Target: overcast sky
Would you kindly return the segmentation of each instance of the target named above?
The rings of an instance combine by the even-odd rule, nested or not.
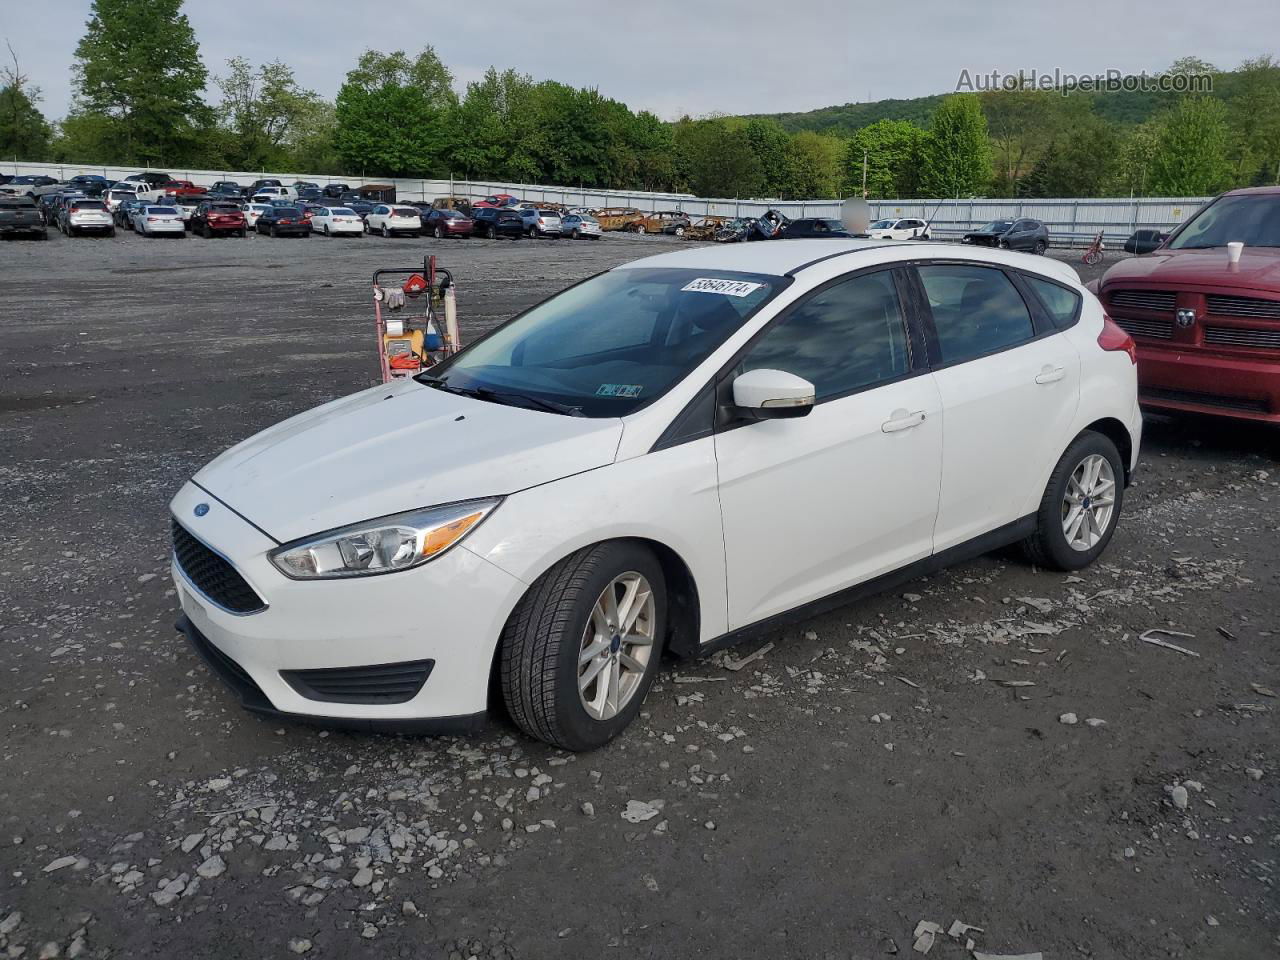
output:
[[[1203,0],[1164,0],[1158,5],[1075,0],[1069,4],[1028,3],[1024,0],[898,0],[874,3],[828,0],[493,0],[429,3],[424,0],[187,0],[186,6],[210,74],[222,72],[227,58],[241,54],[256,63],[278,58],[294,67],[300,83],[331,99],[363,48],[418,50],[430,43],[453,72],[460,90],[492,64],[579,86],[596,86],[603,94],[671,120],[683,114],[795,111],[870,99],[903,98],[954,90],[961,71],[1016,73],[1020,68],[1078,73],[1156,71],[1181,56],[1194,54],[1227,69],[1259,53],[1280,53],[1280,4],[1273,0],[1238,0],[1226,7]],[[0,1],[0,37],[11,42],[31,80],[43,90],[42,110],[51,118],[61,117],[71,100],[71,57],[89,14],[89,0]]]

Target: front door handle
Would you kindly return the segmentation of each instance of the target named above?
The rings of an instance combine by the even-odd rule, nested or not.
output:
[[[904,408],[893,412],[890,419],[882,423],[882,432],[887,433],[897,432],[915,427],[923,423],[927,417],[924,411],[907,412]]]
[[[1062,380],[1065,376],[1066,372],[1065,367],[1045,365],[1042,370],[1035,378],[1036,384],[1048,384]]]

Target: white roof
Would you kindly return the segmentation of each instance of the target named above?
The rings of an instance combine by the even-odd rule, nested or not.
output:
[[[963,244],[913,240],[849,239],[825,239],[779,240],[706,245],[644,258],[621,265],[617,269],[664,267],[709,270],[715,269],[774,275],[784,275],[819,260],[846,255],[850,270],[866,264],[928,258],[975,261],[1003,265],[1040,273],[1073,284],[1080,283],[1077,273],[1070,265],[1048,257]],[[858,253],[871,254],[879,250],[879,256],[857,257]]]

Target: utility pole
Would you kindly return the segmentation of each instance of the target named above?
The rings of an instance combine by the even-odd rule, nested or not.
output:
[[[864,200],[868,197],[867,184],[868,160],[869,150],[864,149],[864,154],[862,168],[862,196]]]

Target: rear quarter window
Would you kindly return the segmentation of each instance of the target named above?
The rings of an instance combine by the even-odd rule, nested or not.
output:
[[[1082,302],[1080,295],[1064,286],[1044,279],[1024,275],[1025,279],[1049,315],[1055,327],[1060,330],[1066,329],[1074,325],[1078,319]]]

